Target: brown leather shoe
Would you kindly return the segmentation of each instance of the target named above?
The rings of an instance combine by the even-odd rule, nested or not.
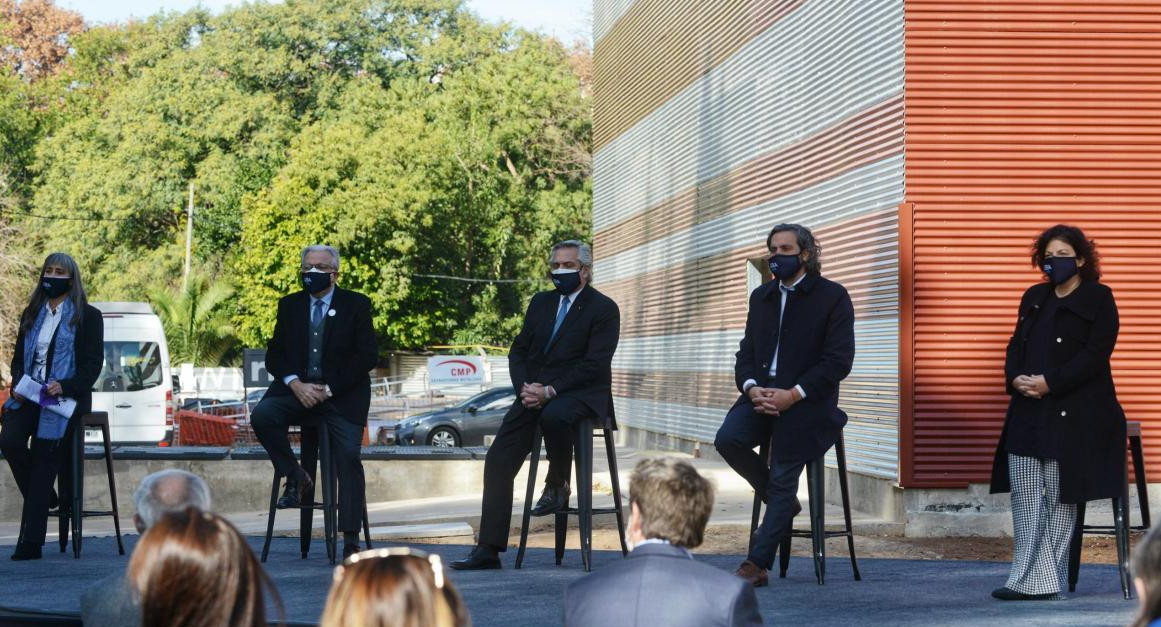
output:
[[[746,559],[735,572],[736,575],[748,581],[755,587],[764,587],[768,585],[768,571],[760,567]]]

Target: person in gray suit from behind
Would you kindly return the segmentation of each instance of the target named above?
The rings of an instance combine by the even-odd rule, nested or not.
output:
[[[136,510],[133,519],[137,531],[142,534],[165,514],[184,510],[190,506],[208,512],[211,506],[210,491],[204,480],[193,474],[179,469],[166,469],[146,476],[134,494]],[[82,622],[85,627],[138,627],[141,623],[141,610],[133,598],[131,588],[123,570],[101,579],[82,593],[80,606]]]
[[[701,544],[714,501],[714,487],[688,463],[670,457],[642,460],[633,471],[630,482],[630,519],[627,538],[634,550],[622,561],[571,583],[565,593],[564,627],[652,626],[681,627],[746,627],[763,624],[753,586],[730,573],[694,560],[689,550]]]

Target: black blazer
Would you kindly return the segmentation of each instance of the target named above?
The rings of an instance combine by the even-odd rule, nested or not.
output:
[[[103,320],[101,311],[86,303],[74,343],[75,365],[75,373],[73,377],[59,381],[64,396],[75,399],[78,404],[73,417],[82,416],[90,412],[92,407],[92,388],[100,374],[104,362],[103,347]],[[10,368],[13,386],[24,376],[24,339],[18,332],[15,344]],[[51,372],[55,349],[55,332],[47,354],[46,371]],[[70,320],[62,320],[60,324],[69,324]]]
[[[551,346],[545,348],[551,335],[561,295],[554,291],[537,293],[530,301],[521,331],[514,340],[509,353],[509,368],[513,386],[518,393],[523,384],[534,382],[552,386],[560,397],[576,398],[593,410],[598,420],[611,428],[616,428],[611,389],[611,361],[619,340],[619,309],[615,302],[587,284],[573,302]],[[525,409],[517,397],[506,418],[513,417]]]
[[[809,460],[819,457],[835,444],[848,417],[838,408],[839,384],[851,371],[855,350],[853,303],[844,287],[820,276],[807,274],[789,295],[780,329],[779,316],[781,296],[777,281],[770,281],[751,293],[744,336],[736,355],[735,374],[737,388],[741,391],[746,380],[753,379],[759,386],[789,389],[800,384],[807,397],[773,420],[774,455],[783,460]],[[770,362],[781,334],[776,380],[769,381]],[[743,393],[734,405],[751,403]]]
[[[1053,286],[1047,283],[1034,284],[1022,296],[1016,327],[1007,346],[1004,375],[1010,400],[1003,430],[995,452],[991,486],[992,493],[1010,491],[1006,444],[1008,428],[1013,419],[1039,409],[1041,404],[1047,404],[1059,430],[1056,442],[1060,477],[1060,503],[1076,503],[1119,496],[1124,488],[1124,470],[1126,446],[1126,416],[1117,399],[1110,361],[1119,330],[1119,316],[1112,290],[1099,282],[1083,281],[1071,297],[1060,304],[1054,320],[1054,332],[1058,341],[1052,345],[1051,368],[1043,373],[1020,373],[1028,338],[1044,301],[1052,296]],[[1043,374],[1050,391],[1043,399],[1030,399],[1018,393],[1010,384],[1020,374]]]
[[[336,285],[331,306],[336,315],[325,317],[322,366],[323,381],[331,388],[333,396],[330,400],[347,421],[361,425],[366,425],[370,400],[370,371],[377,364],[378,354],[372,322],[371,301],[361,293],[340,289]],[[310,294],[303,290],[280,298],[274,333],[267,345],[266,369],[275,379],[266,393],[272,396],[293,395],[282,379],[292,373],[305,380],[308,361],[308,341]]]
[[[599,571],[573,582],[565,589],[564,627],[651,626],[684,627],[750,627],[763,624],[753,586],[733,574],[692,559],[679,548],[661,544],[645,544],[634,549],[624,560],[602,567]]]

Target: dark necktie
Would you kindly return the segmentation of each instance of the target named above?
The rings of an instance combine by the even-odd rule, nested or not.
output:
[[[565,318],[568,310],[570,301],[567,297],[562,297],[560,306],[557,313],[552,333],[546,346],[551,345]]]
[[[322,320],[324,311],[323,310],[325,305],[324,301],[316,300],[313,309],[311,319],[312,327],[318,327]]]

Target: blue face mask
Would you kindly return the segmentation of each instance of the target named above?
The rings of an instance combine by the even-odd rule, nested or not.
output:
[[[1050,257],[1044,259],[1042,269],[1044,273],[1054,285],[1059,285],[1067,281],[1077,274],[1078,270],[1077,259],[1072,257]]]
[[[302,273],[303,285],[308,292],[312,294],[316,294],[326,290],[332,285],[332,277],[331,273],[312,271]]]
[[[786,280],[795,276],[799,271],[801,267],[801,260],[799,255],[786,255],[776,254],[769,259],[769,267],[773,276],[779,280]]]

